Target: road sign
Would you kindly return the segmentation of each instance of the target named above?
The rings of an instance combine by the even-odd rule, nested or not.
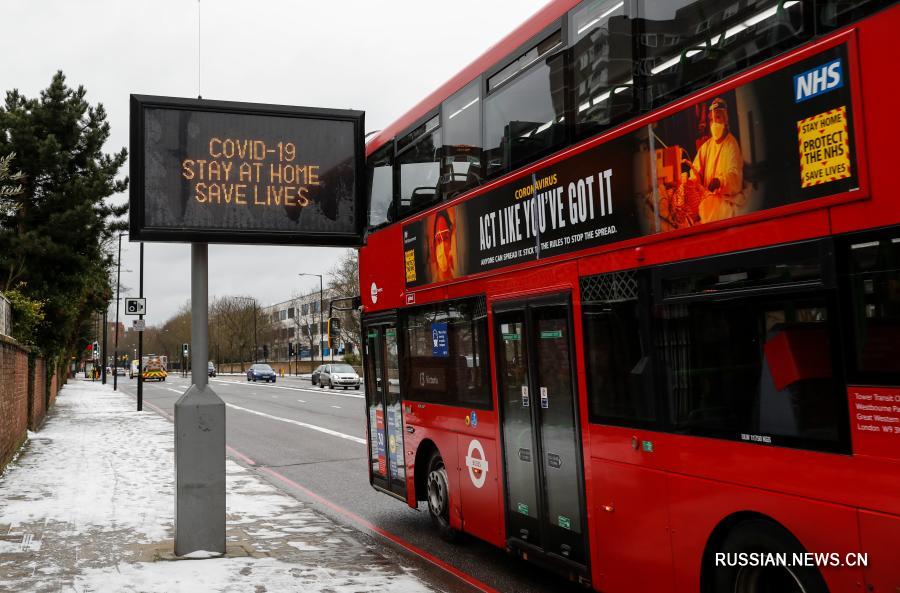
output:
[[[125,315],[146,315],[146,298],[125,298]]]
[[[364,192],[365,180],[364,113],[357,111],[255,104],[131,95],[130,208],[130,240],[152,241],[291,244],[357,246],[361,245],[366,207]]]
[[[143,332],[145,329],[145,320],[143,319],[135,319],[137,320],[133,320],[133,328],[132,326],[133,331]]]

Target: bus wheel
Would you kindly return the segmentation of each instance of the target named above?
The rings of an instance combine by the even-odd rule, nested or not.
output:
[[[794,554],[804,554],[806,551],[793,535],[781,526],[769,521],[754,519],[737,525],[728,535],[722,544],[719,551],[724,553],[725,566],[712,566],[714,589],[714,593],[828,593],[827,586],[816,567],[796,566],[741,566],[742,562],[737,562],[741,554],[785,554],[789,564]],[[735,566],[730,566],[729,558],[733,558]]]
[[[443,459],[436,450],[429,461],[426,483],[427,502],[429,511],[432,521],[442,538],[453,543],[459,539],[459,531],[450,526],[449,517],[449,483]]]

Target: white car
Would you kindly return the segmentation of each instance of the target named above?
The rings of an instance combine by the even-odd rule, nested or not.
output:
[[[317,382],[323,389],[326,385],[332,389],[336,387],[342,387],[346,389],[353,387],[358,390],[360,389],[361,379],[351,365],[344,363],[324,364],[324,368],[320,371]]]

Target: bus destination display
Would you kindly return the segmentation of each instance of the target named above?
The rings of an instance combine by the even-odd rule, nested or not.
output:
[[[361,112],[254,105],[208,101],[132,96],[132,157],[131,232],[134,240],[353,245],[360,243],[363,209],[359,200],[362,187],[359,175],[363,149]]]

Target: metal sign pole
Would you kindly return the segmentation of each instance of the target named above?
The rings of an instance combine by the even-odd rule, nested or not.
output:
[[[143,353],[143,338],[144,332],[140,331],[138,339],[138,352],[137,359],[138,365],[137,388],[137,411],[142,411],[143,403],[143,367],[142,363]],[[139,278],[139,293],[140,298],[144,298],[143,285],[144,246],[144,242],[140,242],[140,249]],[[143,320],[144,316],[140,314],[139,319]]]
[[[181,556],[200,550],[225,554],[225,405],[209,386],[205,365],[199,364],[192,367],[192,386],[175,404],[176,511],[175,524],[175,555]],[[192,309],[191,341],[195,360],[208,360],[208,247],[206,243],[192,243],[191,299]]]

